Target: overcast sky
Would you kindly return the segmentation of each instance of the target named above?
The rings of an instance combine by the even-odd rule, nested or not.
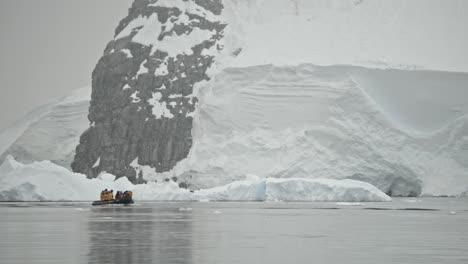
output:
[[[66,95],[71,90],[91,84],[91,74],[108,41],[112,39],[114,31],[119,22],[127,13],[132,1],[127,0],[0,0],[0,32],[1,36],[0,47],[0,90],[0,129],[4,128],[16,119],[21,117],[35,107],[46,103],[53,98]]]

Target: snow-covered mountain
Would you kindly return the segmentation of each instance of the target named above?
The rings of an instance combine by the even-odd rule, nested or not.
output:
[[[1,151],[25,162],[48,159],[67,167],[80,133],[86,130],[80,142],[73,169],[93,177],[104,171],[136,181],[137,176],[159,182],[172,178],[194,189],[218,186],[240,180],[251,174],[264,178],[351,178],[369,182],[391,195],[457,195],[468,190],[468,64],[463,56],[468,40],[464,35],[464,15],[468,5],[456,0],[442,6],[441,1],[275,0],[238,1],[232,0],[137,0],[117,29],[115,39],[109,43],[93,74],[92,98],[90,102],[79,94],[90,94],[82,90],[61,103],[50,104],[1,134]],[[90,121],[85,119],[90,104]]]
[[[193,95],[194,85],[209,78],[207,74],[222,46],[223,31],[226,26],[220,17],[223,6],[219,0],[185,1],[162,0],[160,1],[135,1],[127,17],[122,20],[117,28],[115,38],[109,42],[93,73],[92,91],[89,115],[91,126],[81,135],[75,158],[71,166],[74,171],[94,177],[105,171],[120,177],[127,176],[134,182],[143,182],[144,175],[135,168],[133,164],[150,166],[158,172],[169,171],[180,161],[187,157],[192,145],[192,138],[191,134],[193,114],[197,100]]]

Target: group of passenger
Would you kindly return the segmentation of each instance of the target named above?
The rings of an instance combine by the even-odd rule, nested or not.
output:
[[[118,191],[116,194],[115,200],[119,201],[120,200],[132,200],[132,195],[133,195],[132,191],[123,191],[125,192]]]
[[[132,191],[128,191],[120,192],[122,191],[117,191],[115,198],[116,201],[125,200],[131,200],[133,195]],[[113,190],[108,190],[106,189],[101,192],[100,199],[102,201],[110,201],[114,200]]]
[[[108,191],[107,189],[106,189],[102,191],[100,195],[100,200],[103,201],[112,201],[113,199],[113,190]]]

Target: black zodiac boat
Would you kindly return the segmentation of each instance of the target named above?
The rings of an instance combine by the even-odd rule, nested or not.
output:
[[[109,201],[95,201],[91,204],[94,206],[102,205],[113,204],[122,204],[126,205],[135,203],[134,202],[133,200],[111,200]]]

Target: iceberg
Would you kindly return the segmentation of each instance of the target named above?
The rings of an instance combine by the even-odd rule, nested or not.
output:
[[[257,180],[236,181],[232,183],[222,186],[195,192],[194,195],[198,200],[223,201],[266,201],[270,202],[279,201],[304,201],[327,202],[386,202],[391,201],[391,198],[371,184],[359,181],[347,179],[343,180],[323,179],[289,178],[291,179],[266,178],[262,179],[258,178]]]
[[[186,189],[181,188],[173,181],[157,183],[151,182],[145,184],[133,185],[125,176],[116,180],[114,175],[103,173],[94,179],[89,179],[84,175],[72,172],[49,161],[36,162],[29,164],[23,164],[14,160],[13,156],[8,156],[5,161],[0,167],[0,201],[90,201],[98,199],[100,191],[106,188],[116,190],[132,190],[134,194],[134,199],[138,201],[269,201],[317,201],[326,202],[330,201],[341,202],[384,202],[391,201],[391,198],[371,184],[354,180],[310,179],[293,178],[289,179],[283,179],[250,177],[243,181],[236,181],[226,185],[192,192]]]

